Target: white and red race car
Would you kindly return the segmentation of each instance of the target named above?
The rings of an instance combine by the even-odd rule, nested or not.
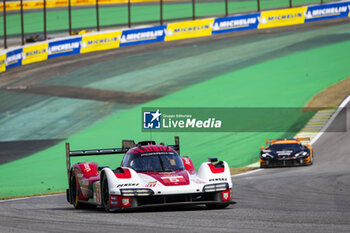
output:
[[[217,162],[217,158],[210,158],[208,162],[203,162],[197,172],[195,171],[194,166],[190,158],[179,156],[179,138],[175,136],[175,145],[169,146],[162,144],[158,145],[153,141],[144,141],[136,144],[131,140],[122,140],[122,148],[108,149],[70,151],[68,142],[66,148],[67,169],[69,185],[69,189],[67,189],[67,200],[76,208],[80,208],[90,206],[103,206],[107,212],[118,210],[122,210],[145,207],[169,205],[195,205],[204,204],[209,208],[223,208],[235,203],[231,199],[231,191],[232,185],[230,171],[227,163],[223,161]],[[77,163],[70,167],[70,157],[75,156],[102,155],[104,154],[125,154],[120,168],[112,169],[105,166],[99,167],[97,163],[90,162],[82,163]]]

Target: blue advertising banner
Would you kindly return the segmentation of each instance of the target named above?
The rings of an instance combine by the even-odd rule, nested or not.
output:
[[[260,16],[260,13],[252,13],[254,14],[242,15],[232,16],[228,17],[216,18],[212,27],[212,34],[224,33],[243,30],[253,29],[257,29],[258,27],[259,20]]]
[[[333,3],[321,5],[309,6],[305,15],[305,22],[311,22],[321,20],[344,17],[348,17],[349,12],[350,2],[342,2],[338,3]]]
[[[80,49],[81,37],[77,37],[77,38],[70,39],[66,39],[57,41],[50,42],[48,46],[48,59],[56,57],[64,56],[69,55],[78,54],[80,53]]]
[[[14,51],[7,52],[6,59],[6,69],[12,68],[13,67],[20,66],[22,63],[22,58],[23,54],[22,53],[23,49],[21,47],[20,49],[12,50]]]
[[[164,41],[166,28],[166,25],[151,27],[144,28],[125,30],[123,30],[122,33],[120,40],[120,47],[145,43],[158,42]]]

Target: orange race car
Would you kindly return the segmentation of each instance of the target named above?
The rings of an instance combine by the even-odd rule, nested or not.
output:
[[[289,166],[308,165],[312,165],[313,161],[313,150],[311,145],[309,144],[310,140],[309,138],[298,138],[294,139],[282,139],[266,140],[267,146],[262,146],[260,153],[260,168],[274,167]]]

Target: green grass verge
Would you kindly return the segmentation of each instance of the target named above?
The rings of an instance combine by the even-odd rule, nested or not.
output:
[[[350,50],[350,41],[348,41],[314,49],[306,52],[301,52],[278,59],[272,60],[220,76],[148,103],[142,106],[166,107],[302,107],[312,97],[320,91],[337,82],[349,76],[348,64],[350,54],[345,52]],[[0,177],[3,177],[0,192],[0,196],[11,196],[60,191],[66,189],[67,179],[65,171],[65,159],[64,144],[60,143],[54,147],[25,158],[0,166]],[[264,144],[265,139],[286,136],[293,136],[282,133],[184,133],[180,133],[182,155],[187,155],[192,158],[197,169],[200,163],[214,156],[227,161],[231,167],[241,167],[257,161],[259,147]],[[113,116],[69,138],[72,149],[89,149],[119,147],[122,139],[144,140],[150,137],[149,133],[141,133],[141,106],[135,108]],[[112,167],[117,167],[120,163],[122,155],[115,156],[104,156],[103,158],[89,157],[81,161],[96,161],[103,165],[108,164]],[[153,133],[152,138],[157,141],[163,141],[169,144],[173,143],[173,133]]]
[[[119,25],[127,25],[128,21],[128,8],[124,5],[118,6],[101,6],[100,11],[100,26]],[[158,4],[148,5],[133,4],[131,10],[131,23],[140,23],[150,21],[159,21],[160,15],[160,8]],[[88,8],[73,8],[72,13],[72,28],[83,28],[96,27],[96,11],[93,5]],[[188,3],[164,3],[163,16],[165,20],[188,18],[192,18],[192,5],[190,0]],[[51,10],[47,12],[47,31],[68,30],[68,9],[62,9],[56,10]],[[196,1],[196,16],[200,17],[214,15],[225,15],[225,2],[206,2]],[[43,33],[43,12],[24,12],[24,29],[25,33]],[[228,10],[229,14],[247,11],[256,11],[257,7],[256,0],[251,0],[247,1],[228,1]],[[20,14],[11,14],[7,16],[7,35],[21,34]],[[265,9],[289,7],[289,0],[261,0],[261,10]],[[309,0],[294,0],[294,5],[303,5],[317,3],[321,1]],[[0,17],[0,36],[3,36],[3,17]]]

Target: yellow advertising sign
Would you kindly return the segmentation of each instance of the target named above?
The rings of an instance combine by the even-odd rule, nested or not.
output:
[[[43,8],[44,2],[41,0],[37,0],[39,1],[23,1],[23,9],[34,9]],[[46,3],[46,7],[49,8],[60,7],[64,7],[68,6],[68,0],[47,0]],[[93,5],[97,4],[96,3],[96,0],[71,0],[71,6]],[[12,2],[7,1],[6,6],[6,10],[19,10],[21,5],[20,1],[10,1]],[[126,3],[129,1],[127,0],[99,0],[99,4],[101,5],[108,4],[121,4]],[[131,0],[132,3],[137,2],[159,2],[159,0]],[[1,1],[0,5],[0,9],[2,12],[3,8],[3,4]]]
[[[22,65],[41,61],[46,60],[47,60],[48,55],[47,51],[48,47],[48,43],[40,43],[42,44],[27,46],[23,48]]]
[[[258,28],[260,29],[264,28],[268,28],[286,26],[290,25],[303,24],[305,19],[305,15],[307,11],[307,7],[298,7],[296,8],[285,9],[270,11],[262,12],[259,20],[259,24]]]
[[[190,21],[178,23],[172,23],[168,24],[166,31],[165,41],[169,41],[183,39],[198,37],[206,36],[210,36],[212,32],[212,26],[214,22],[214,19],[206,19],[202,20]]]
[[[2,72],[6,70],[6,62],[5,64],[6,58],[6,53],[1,55],[0,56],[0,72]]]
[[[112,32],[99,34],[91,35],[85,35],[82,37],[80,54],[81,53],[86,53],[94,51],[104,50],[116,48],[119,48],[120,38],[122,31],[118,31],[116,32]]]

